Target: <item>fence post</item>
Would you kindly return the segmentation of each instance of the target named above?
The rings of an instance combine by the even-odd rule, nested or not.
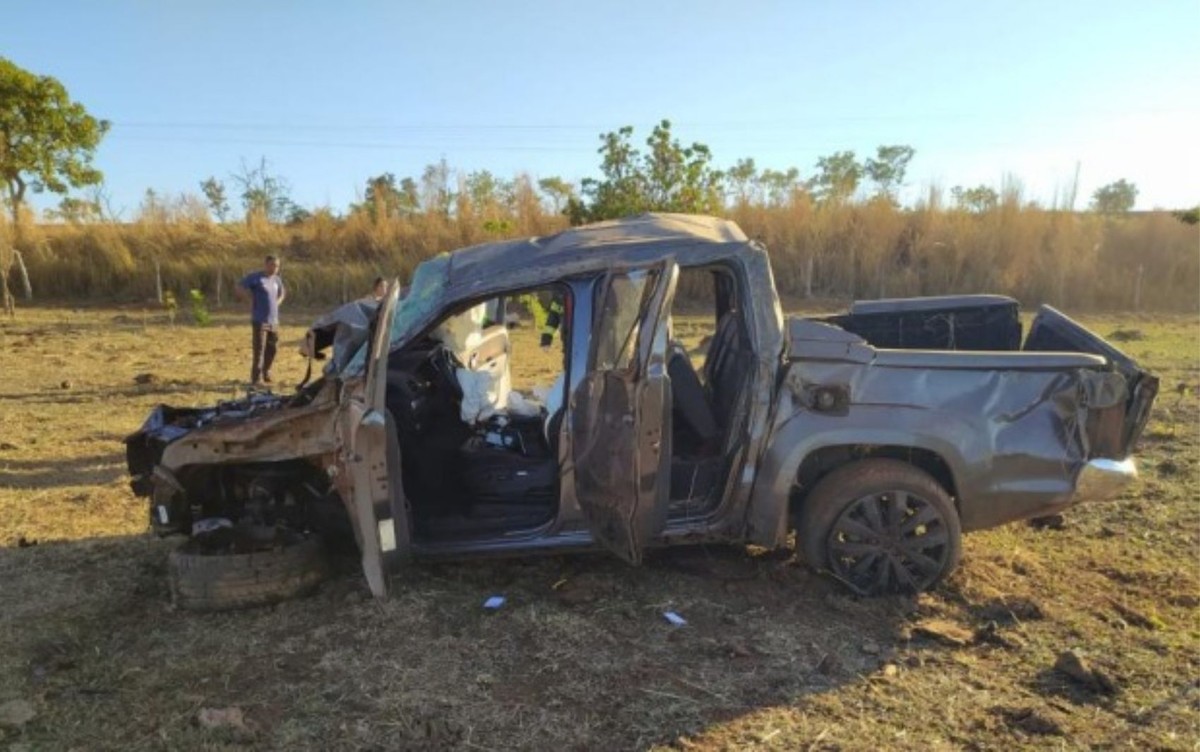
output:
[[[157,259],[154,260],[155,272],[155,281],[156,299],[160,306],[163,302],[163,292],[160,261]]]
[[[1144,265],[1139,264],[1135,283],[1134,296],[1134,308],[1135,312],[1140,312],[1141,310],[1142,287],[1144,274]]]
[[[33,292],[28,272],[20,251],[13,249],[13,254],[22,276],[22,281],[24,294],[27,301],[31,301],[33,297]]]
[[[8,272],[10,267],[6,258],[0,255],[0,290],[2,290],[2,294],[4,311],[11,317],[15,317],[15,303],[8,286]]]
[[[219,266],[217,270],[216,287],[216,308],[222,308],[223,276],[222,270]]]

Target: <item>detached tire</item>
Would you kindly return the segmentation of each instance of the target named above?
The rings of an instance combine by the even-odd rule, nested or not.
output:
[[[299,596],[314,590],[327,575],[328,565],[320,538],[297,536],[274,548],[246,553],[220,553],[206,552],[192,539],[169,554],[168,575],[172,601],[179,608],[196,611],[215,611],[237,609],[273,603]]]
[[[927,473],[906,463],[887,459],[868,459],[842,466],[821,479],[804,501],[797,522],[797,542],[809,565],[818,570],[827,572],[860,595],[877,596],[900,592],[912,593],[933,588],[958,566],[961,556],[961,525],[952,499],[943,487]]]

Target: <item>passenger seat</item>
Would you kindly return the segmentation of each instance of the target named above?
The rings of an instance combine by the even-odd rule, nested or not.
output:
[[[675,453],[684,454],[700,454],[715,450],[719,436],[719,430],[713,411],[700,380],[693,367],[686,349],[681,343],[672,342],[669,347],[667,370],[671,382]]]

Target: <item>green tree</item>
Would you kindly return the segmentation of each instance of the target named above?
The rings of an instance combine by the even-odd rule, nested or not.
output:
[[[36,75],[21,68],[6,58],[0,57],[0,172],[14,225],[18,225],[21,206],[29,189],[64,194],[70,189],[99,184],[104,176],[91,165],[95,150],[110,126],[109,122],[92,117],[82,105],[71,100],[64,86],[53,77]]]
[[[1099,214],[1108,215],[1124,214],[1130,211],[1134,206],[1139,191],[1135,185],[1123,179],[1114,182],[1100,187],[1093,193],[1091,208]]]
[[[767,203],[772,206],[782,206],[787,204],[796,192],[803,189],[799,179],[799,170],[793,167],[785,170],[764,169],[759,176],[758,182],[761,187],[761,193],[765,195]]]
[[[916,152],[912,147],[904,145],[877,146],[876,157],[867,160],[864,167],[867,177],[876,185],[877,195],[895,202],[897,190],[902,186],[908,165]]]
[[[53,209],[46,212],[47,216],[53,219],[58,219],[71,224],[81,224],[99,221],[102,217],[102,210],[100,204],[95,200],[79,199],[67,196],[61,200],[57,209]]]
[[[758,172],[755,162],[752,158],[739,159],[726,173],[726,182],[736,205],[744,206],[751,203],[758,178]]]
[[[863,165],[857,161],[853,151],[842,151],[819,158],[817,164],[817,175],[810,180],[810,186],[821,201],[840,202],[850,199],[857,190],[863,174]]]
[[[649,211],[712,213],[720,209],[723,174],[711,167],[712,153],[706,145],[697,142],[685,147],[671,135],[671,123],[664,119],[655,128],[646,143],[650,151],[644,154],[631,144],[633,129],[630,125],[601,135],[602,179],[586,178],[581,183],[582,192],[591,202],[568,200],[567,213],[573,223],[629,216]]]
[[[508,181],[499,179],[486,169],[469,173],[464,180],[464,185],[467,195],[476,211],[490,212],[494,213],[502,207],[507,207],[512,203],[513,193],[513,185]]]
[[[557,176],[552,176],[538,180],[537,186],[551,201],[552,209],[555,214],[562,212],[569,202],[575,195],[575,189],[572,184]]]
[[[1200,206],[1189,209],[1172,212],[1174,217],[1185,224],[1194,225],[1200,224]]]
[[[199,183],[209,208],[220,223],[226,222],[230,211],[230,207],[227,198],[224,184],[213,176]]]
[[[951,195],[957,207],[964,210],[975,213],[984,213],[995,209],[999,203],[999,194],[993,188],[983,185],[972,188],[965,188],[961,186],[954,186],[951,190]]]
[[[724,174],[710,167],[712,156],[709,147],[697,141],[684,148],[677,139],[672,138],[670,121],[664,119],[655,128],[647,141],[650,151],[646,156],[646,184],[649,210],[692,213],[713,213],[720,208],[720,189]]]
[[[633,126],[625,126],[615,131],[600,135],[602,146],[597,152],[602,155],[601,170],[604,179],[585,178],[581,183],[582,193],[590,199],[590,204],[582,201],[569,203],[568,211],[573,224],[638,214],[646,211],[645,178],[640,169],[641,154],[630,142],[633,132]]]
[[[374,222],[378,223],[390,218],[412,213],[417,210],[419,201],[415,182],[410,178],[404,178],[398,185],[394,174],[388,172],[368,179],[363,204],[352,206],[352,211],[365,211]]]

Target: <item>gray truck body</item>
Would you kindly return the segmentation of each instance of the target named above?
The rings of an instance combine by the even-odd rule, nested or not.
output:
[[[794,513],[820,478],[847,462],[879,456],[909,462],[934,477],[952,497],[964,532],[1054,513],[1087,495],[1108,496],[1135,474],[1130,456],[1147,417],[1158,382],[1120,352],[1051,308],[1040,311],[1023,346],[1010,334],[996,350],[961,350],[954,322],[1016,303],[992,295],[857,303],[846,316],[822,319],[782,316],[766,250],[729,221],[680,215],[649,215],[574,229],[546,238],[488,244],[444,255],[421,266],[402,301],[395,282],[371,327],[344,337],[324,378],[293,396],[228,413],[161,409],[127,441],[135,489],[176,510],[195,504],[202,466],[301,460],[325,473],[349,514],[373,591],[386,594],[388,573],[413,555],[462,555],[601,545],[636,563],[645,547],[703,541],[746,541],[772,547],[784,544]],[[544,524],[499,535],[427,540],[414,533],[413,505],[400,481],[405,461],[396,436],[405,429],[384,396],[390,365],[447,315],[479,301],[554,282],[571,295],[566,404],[557,440],[557,506]],[[667,318],[678,267],[710,270],[724,280],[726,298],[709,360],[721,361],[703,379],[722,426],[718,481],[703,507],[673,504],[669,494],[672,386],[666,374]],[[598,363],[594,335],[621,301],[614,280],[635,278],[646,287],[638,304],[637,355],[624,371]],[[915,321],[915,345],[878,347],[849,329],[868,321],[883,342]],[[932,321],[946,329],[944,342],[921,339]]]

